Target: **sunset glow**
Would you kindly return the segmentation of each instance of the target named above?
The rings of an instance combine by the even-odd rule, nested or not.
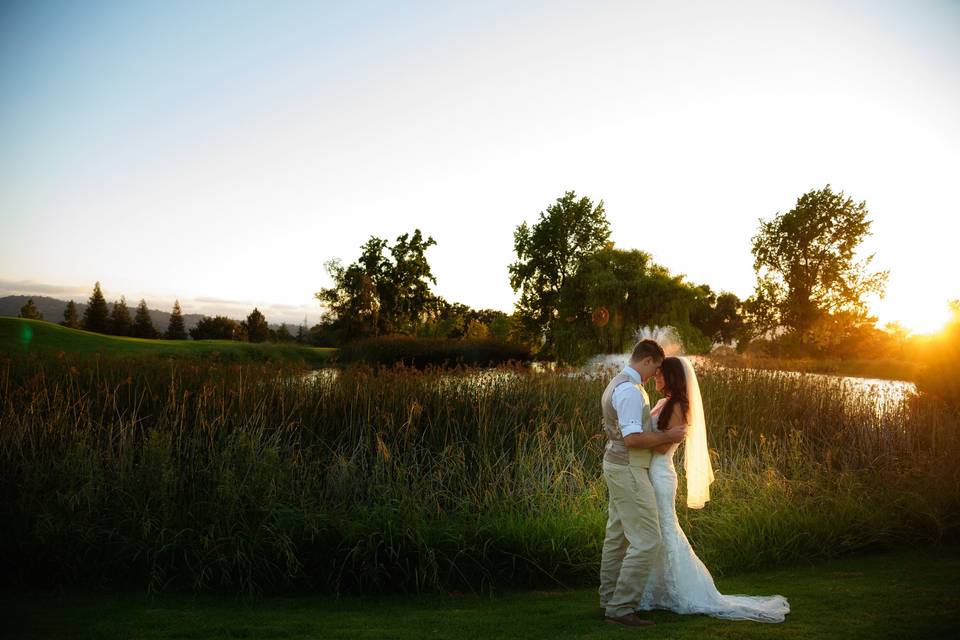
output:
[[[879,316],[878,325],[883,326],[888,322],[895,322],[914,334],[920,335],[935,334],[943,330],[952,317],[952,312],[947,304],[938,305],[932,304],[933,301],[923,301],[926,303],[915,306],[894,307],[880,303],[874,307]]]
[[[955,175],[960,153],[960,5],[940,2],[886,3],[845,1],[799,3],[409,3],[306,4],[280,12],[254,2],[218,12],[210,5],[108,2],[18,5],[1,25],[0,85],[6,97],[0,109],[0,294],[41,294],[84,301],[98,279],[108,297],[146,298],[153,308],[166,309],[179,297],[186,313],[222,313],[238,318],[258,304],[272,322],[318,322],[321,309],[312,294],[331,283],[322,264],[333,257],[351,262],[370,235],[391,239],[418,227],[438,241],[428,253],[440,296],[478,308],[512,309],[515,298],[507,277],[516,225],[531,220],[567,188],[605,203],[616,247],[643,249],[673,272],[746,298],[755,281],[748,246],[759,220],[790,209],[803,192],[828,184],[869,205],[875,268],[891,270],[887,299],[874,307],[882,322],[898,321],[918,332],[941,326],[947,301],[960,296],[957,277],[939,277],[960,233]]]

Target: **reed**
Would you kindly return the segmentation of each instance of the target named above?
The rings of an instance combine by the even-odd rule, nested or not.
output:
[[[0,359],[0,516],[0,567],[15,583],[111,586],[256,594],[311,590],[338,592],[478,590],[558,584],[590,584],[596,580],[606,503],[600,465],[599,397],[606,381],[508,367],[492,370],[353,367],[310,377],[302,364],[187,362],[148,357],[117,360],[37,354]],[[957,410],[920,399],[879,401],[872,394],[854,394],[832,379],[744,370],[705,369],[701,381],[717,480],[706,510],[679,509],[682,524],[703,559],[717,573],[832,556],[867,548],[954,540],[960,530],[960,442]]]

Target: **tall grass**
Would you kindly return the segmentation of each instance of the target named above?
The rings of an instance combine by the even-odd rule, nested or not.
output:
[[[505,368],[492,371],[347,368],[338,375],[304,376],[302,365],[181,362],[152,358],[111,360],[36,355],[0,359],[0,533],[0,569],[17,583],[116,586],[258,593],[305,589],[344,592],[455,590],[595,582],[607,499],[600,471],[601,438],[599,400],[605,381]],[[875,546],[913,544],[956,538],[960,503],[958,415],[944,406],[917,400],[879,405],[872,396],[854,396],[829,380],[742,370],[708,370],[700,377],[717,475],[712,500],[702,512],[680,508],[681,522],[704,561],[716,572],[818,558]]]

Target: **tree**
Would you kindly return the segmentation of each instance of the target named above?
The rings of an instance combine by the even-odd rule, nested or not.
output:
[[[172,310],[167,329],[164,335],[164,339],[177,340],[185,340],[188,338],[180,305],[178,300],[176,300]]]
[[[280,327],[276,330],[276,334],[275,334],[277,342],[289,342],[293,340],[293,337],[290,333],[285,323],[281,323]]]
[[[109,327],[109,313],[106,301],[102,293],[99,281],[97,281],[84,312],[82,322],[82,328],[86,330],[101,333],[108,333]]]
[[[742,303],[735,294],[728,292],[723,292],[718,295],[714,293],[710,287],[704,284],[694,288],[696,296],[690,315],[690,321],[703,335],[713,343],[720,343],[727,344],[740,337],[743,328]]]
[[[464,337],[473,340],[490,338],[490,331],[488,326],[478,320],[471,320],[468,324]]]
[[[531,227],[525,222],[515,229],[514,244],[517,260],[509,266],[510,284],[515,292],[520,291],[521,295],[516,307],[516,314],[532,337],[545,337],[544,350],[549,352],[552,341],[551,328],[559,314],[560,294],[567,281],[574,276],[586,258],[607,246],[610,234],[602,199],[595,207],[588,197],[577,198],[573,191],[568,191],[540,214],[539,220]]]
[[[649,325],[670,325],[675,327],[690,353],[705,349],[703,336],[690,322],[690,312],[697,295],[697,289],[685,283],[682,276],[670,274],[667,269],[653,262],[649,254],[636,250],[619,250],[609,246],[585,258],[576,273],[566,281],[559,297],[558,319],[552,324],[556,355],[562,360],[575,363],[597,353],[622,353],[632,346],[637,328]]]
[[[250,342],[262,342],[270,339],[270,332],[268,324],[262,313],[256,308],[247,316],[245,323],[247,338]]]
[[[64,311],[64,320],[60,324],[63,326],[71,328],[80,328],[80,323],[77,314],[76,306],[73,300],[70,300],[67,304]]]
[[[112,311],[110,316],[109,331],[112,335],[125,336],[131,335],[132,329],[132,323],[127,305],[125,301],[125,296],[121,296],[120,300],[114,302]]]
[[[386,309],[387,331],[412,334],[422,321],[424,313],[433,297],[429,284],[437,284],[425,255],[427,249],[437,243],[431,236],[425,239],[417,228],[412,235],[404,234],[398,237],[390,252],[393,259],[388,274],[386,291],[381,292],[382,307]]]
[[[145,300],[141,298],[136,311],[131,334],[135,337],[151,339],[157,338],[159,334],[154,326]]]
[[[752,251],[757,280],[754,294],[746,304],[756,332],[785,331],[803,352],[814,343],[814,329],[819,325],[822,329],[831,323],[831,316],[842,317],[846,326],[872,325],[875,321],[868,312],[865,296],[872,294],[883,296],[889,272],[869,272],[869,266],[874,256],[858,261],[854,259],[855,251],[870,232],[870,223],[865,202],[856,203],[842,192],[835,194],[828,183],[822,190],[813,190],[801,196],[793,209],[768,221],[760,220],[760,230],[752,239]]]
[[[228,317],[218,315],[214,317],[205,316],[200,319],[195,327],[189,331],[190,336],[195,340],[211,339],[228,340],[238,339],[239,324],[234,320]]]
[[[295,342],[299,343],[303,343],[307,341],[308,337],[307,320],[306,315],[303,322],[300,326],[299,324]]]
[[[244,342],[248,341],[248,332],[246,319],[238,323],[236,328],[234,332],[234,338],[235,340]]]
[[[315,297],[327,306],[322,323],[330,326],[330,331],[345,340],[395,333],[414,334],[424,321],[435,298],[429,287],[435,280],[425,254],[428,248],[436,244],[432,237],[424,238],[420,230],[416,229],[413,234],[402,234],[391,248],[385,239],[372,236],[361,248],[360,259],[345,268],[339,260],[330,260],[325,265],[334,285],[316,293]]]
[[[27,301],[27,303],[21,307],[19,317],[29,319],[40,320],[44,319],[41,313],[34,304],[32,298]]]

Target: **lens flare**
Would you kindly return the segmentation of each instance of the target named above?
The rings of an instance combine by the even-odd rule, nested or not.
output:
[[[29,323],[25,322],[21,322],[21,326],[20,337],[21,343],[25,346],[29,346],[33,336],[33,330]]]

